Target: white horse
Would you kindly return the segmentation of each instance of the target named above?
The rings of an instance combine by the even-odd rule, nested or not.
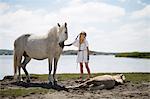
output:
[[[19,82],[21,79],[21,73],[20,69],[22,68],[25,73],[27,78],[27,82],[30,82],[30,78],[28,73],[26,69],[26,66],[33,57],[33,59],[42,60],[48,58],[49,66],[49,75],[48,80],[49,78],[49,83],[53,84],[52,83],[52,81],[55,85],[56,81],[57,83],[55,75],[56,73],[57,65],[60,55],[62,52],[64,46],[64,41],[68,39],[67,23],[63,24],[65,25],[60,26],[58,22],[58,26],[56,26],[50,29],[50,30],[47,34],[42,36],[38,36],[33,34],[25,34],[16,39],[14,43],[14,79],[17,79],[17,68],[19,73],[18,78]],[[51,75],[52,67],[52,63],[54,60],[54,67],[53,78]],[[24,60],[22,62],[22,59],[24,56]]]
[[[111,76],[113,75],[107,75],[97,76],[86,81],[85,82],[75,86],[72,86],[66,87],[71,89],[76,88],[85,88],[83,89],[87,88],[93,90],[107,89],[111,89],[112,88],[116,85],[123,84],[124,83],[126,78],[125,77],[123,74],[119,74],[115,75]]]

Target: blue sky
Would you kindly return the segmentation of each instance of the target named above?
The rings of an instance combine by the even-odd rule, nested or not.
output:
[[[0,36],[1,34],[0,41],[0,49],[13,49],[13,43],[16,38],[21,35],[26,33],[30,33],[41,34],[46,33],[50,28],[58,23],[62,23],[67,22],[69,31],[69,38],[65,43],[72,43],[77,34],[78,35],[81,30],[87,32],[87,40],[89,41],[90,49],[92,50],[108,52],[134,51],[150,51],[150,28],[149,30],[150,24],[150,0],[0,0]],[[64,50],[71,49],[76,49],[73,47],[68,47]]]
[[[2,2],[7,3],[13,5],[21,5],[27,8],[31,9],[35,9],[42,8],[46,10],[56,10],[56,8],[64,7],[69,3],[66,3],[70,1],[68,0],[0,0]],[[126,9],[126,11],[133,11],[143,8],[145,5],[150,4],[150,0],[92,0],[94,2],[105,2],[105,3],[114,5],[122,7]],[[91,0],[82,0],[82,2],[86,2],[84,3],[91,1]]]

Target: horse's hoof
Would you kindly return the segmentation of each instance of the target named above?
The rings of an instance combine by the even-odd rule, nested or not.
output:
[[[52,82],[48,82],[49,85],[53,85],[53,83]]]
[[[30,83],[30,81],[31,80],[27,79],[27,83]]]
[[[17,82],[21,82],[22,81],[20,77],[19,79],[18,77]]]
[[[57,85],[57,81],[52,82],[55,84],[53,85]]]
[[[13,80],[17,80],[18,78],[19,77],[15,76],[14,75]]]

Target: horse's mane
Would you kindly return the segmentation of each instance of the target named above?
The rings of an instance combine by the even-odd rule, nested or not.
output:
[[[58,29],[57,31],[57,26],[55,26],[51,28],[48,32],[48,36],[53,35],[57,35]]]

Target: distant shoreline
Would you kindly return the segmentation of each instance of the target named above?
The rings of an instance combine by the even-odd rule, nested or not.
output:
[[[103,52],[91,51],[90,50],[90,55],[115,55],[116,53]],[[0,55],[13,55],[13,50],[1,49],[0,50]],[[66,50],[64,51],[63,51],[62,55],[77,55],[77,50]]]
[[[150,59],[150,52],[102,52],[94,51],[90,51],[90,55],[114,55],[115,57],[119,57],[134,58],[139,58],[146,59]],[[77,52],[79,51],[75,50],[66,50],[62,52],[62,55],[77,55]],[[1,49],[0,50],[0,55],[13,55],[13,50]]]

